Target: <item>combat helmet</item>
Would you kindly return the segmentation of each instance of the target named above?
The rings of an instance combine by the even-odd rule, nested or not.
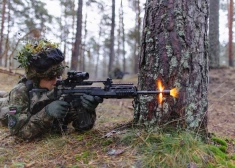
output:
[[[63,64],[64,56],[62,52],[58,49],[58,44],[56,43],[51,42],[47,40],[39,40],[39,41],[32,43],[28,43],[20,50],[15,58],[19,63],[19,67],[21,67],[25,69],[26,77],[28,79],[36,81],[39,79],[45,78],[49,78],[49,79],[54,77],[61,76],[65,68]]]

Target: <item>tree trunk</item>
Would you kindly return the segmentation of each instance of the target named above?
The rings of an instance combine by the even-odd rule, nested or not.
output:
[[[2,57],[3,59],[2,55],[3,51],[2,52],[3,38],[4,28],[5,18],[6,0],[3,0],[2,4],[2,8],[1,12],[2,10],[1,17],[2,17],[1,24],[0,39],[0,67],[2,64]]]
[[[114,58],[114,38],[115,22],[115,0],[112,0],[112,21],[111,26],[110,41],[110,49],[109,62],[108,69],[108,73],[112,71]]]
[[[85,52],[89,53],[86,48],[86,45],[87,31],[88,33],[87,28],[87,12],[85,16],[84,27],[85,32],[84,30],[84,36],[83,43],[81,47],[81,65],[80,69],[83,71],[87,70],[86,69],[86,66],[85,61],[86,63],[85,56]],[[90,63],[91,59],[90,57],[89,59],[89,54],[87,54],[88,60]],[[88,67],[90,67],[89,65]]]
[[[234,66],[233,53],[233,0],[230,0],[229,8],[229,12],[228,16],[229,18],[228,22],[229,36],[229,40],[228,44],[229,43],[228,45],[229,49],[228,48],[229,52],[229,66],[233,66],[232,67]]]
[[[122,0],[121,1],[121,16],[122,30],[122,49],[123,53],[122,51],[123,59],[122,58],[123,62],[123,72],[126,72],[126,63],[125,52],[126,54],[125,47],[125,31],[124,18],[123,9]]]
[[[139,52],[140,48],[140,37],[141,25],[140,10],[140,1],[138,0],[135,1],[136,15],[136,37],[135,50],[134,57],[135,55],[134,64],[134,72],[135,74],[138,73],[138,61],[140,50]]]
[[[100,57],[100,46],[101,46],[100,42],[102,30],[102,20],[100,21],[99,30],[99,34],[97,44],[97,57],[95,67],[95,73],[94,71],[95,77],[98,77],[98,69],[100,66],[99,67],[100,63],[100,59],[99,61]]]
[[[82,14],[83,0],[79,0],[78,2],[77,19],[77,24],[76,35],[74,48],[72,53],[71,68],[73,70],[77,70],[78,68],[78,61],[81,47],[82,29]]]
[[[122,5],[121,7],[120,5],[119,10],[119,19],[118,30],[118,34],[116,39],[117,43],[117,52],[114,63],[115,63],[116,67],[121,68],[120,66],[120,62],[121,48],[121,33],[122,27],[121,29],[122,24],[121,19],[122,21],[121,16],[122,18],[121,13],[122,8],[121,10]]]
[[[210,0],[210,4],[209,6],[210,10],[209,23],[209,67],[212,68],[219,68],[220,64],[219,66],[220,47],[219,36],[219,0]]]
[[[171,0],[165,1],[151,0],[147,0],[144,22],[141,53],[139,61],[139,72],[138,89],[143,90],[155,90],[157,81],[161,81],[165,89],[171,89],[175,87],[179,89],[179,95],[177,99],[170,96],[164,96],[163,102],[159,103],[159,96],[139,96],[135,102],[135,108],[134,121],[140,124],[147,125],[162,125],[169,124],[178,127],[199,130],[203,133],[207,133],[207,111],[208,103],[207,96],[208,74],[208,43],[207,38],[208,4],[208,0]]]

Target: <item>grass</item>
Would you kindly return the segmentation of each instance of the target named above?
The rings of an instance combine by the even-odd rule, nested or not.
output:
[[[111,167],[136,168],[140,167],[153,168],[180,168],[195,165],[199,168],[235,168],[234,140],[217,137],[213,137],[206,143],[189,131],[176,131],[172,129],[163,130],[158,128],[147,131],[143,129],[131,128],[118,131],[108,138],[104,138],[103,133],[99,132],[99,130],[94,129],[83,134],[72,132],[68,134],[60,135],[55,134],[43,136],[40,140],[36,140],[31,142],[17,141],[8,137],[1,137],[3,142],[0,146],[0,167],[15,168],[36,167],[51,167],[82,168]],[[6,134],[4,129],[0,129],[1,135]]]
[[[132,147],[137,149],[141,159],[141,167],[154,168],[180,168],[195,165],[199,168],[215,168],[219,167],[224,168],[235,168],[234,155],[234,150],[232,155],[227,153],[225,149],[229,144],[223,139],[216,137],[211,138],[210,143],[206,143],[201,140],[200,137],[195,136],[193,133],[188,131],[164,132],[157,130],[149,132],[137,130],[136,131],[132,131],[124,137],[122,138],[121,142],[127,145],[131,145]],[[235,142],[232,139],[229,143]],[[226,147],[221,149],[221,146]]]

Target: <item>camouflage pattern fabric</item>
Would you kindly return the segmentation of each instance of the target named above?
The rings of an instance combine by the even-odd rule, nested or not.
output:
[[[53,118],[46,114],[45,107],[50,101],[44,101],[46,104],[40,104],[41,108],[36,108],[36,111],[28,112],[29,104],[29,99],[25,83],[20,83],[14,87],[9,94],[5,106],[1,106],[0,117],[0,121],[3,126],[7,124],[11,134],[24,139],[32,139],[42,135],[42,134],[55,130],[62,130],[62,125],[66,128],[69,123],[73,123],[72,124],[76,131],[88,130],[92,128],[94,124],[96,119],[96,115],[95,111],[87,111],[84,107],[80,106],[76,108],[77,109],[72,108],[64,119],[58,122]],[[36,104],[39,99],[41,101],[49,99],[45,94],[41,95],[36,94],[32,97],[34,104]],[[84,119],[89,119],[89,125],[83,128],[83,125]],[[81,119],[81,118],[85,114],[85,118]],[[30,107],[33,110],[35,109]]]
[[[6,96],[4,96],[0,98],[0,126],[7,126],[8,122],[8,115],[7,115],[9,110],[8,105],[8,100],[7,96],[9,94],[6,94]]]
[[[6,97],[8,94],[8,93],[4,91],[0,91],[0,98]],[[0,100],[0,104],[1,106],[1,102]]]
[[[60,76],[63,74],[64,70],[67,67],[62,64],[64,63],[59,63],[61,64],[53,65],[49,68],[49,69],[42,73],[37,73],[37,71],[32,67],[27,68],[26,71],[26,75],[27,79],[34,79],[47,78],[51,78],[55,77]]]

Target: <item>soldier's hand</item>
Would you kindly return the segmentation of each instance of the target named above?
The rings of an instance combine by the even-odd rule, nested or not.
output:
[[[47,114],[52,117],[57,118],[64,118],[66,115],[69,109],[70,105],[70,104],[64,101],[60,100],[55,100],[57,101],[54,101],[51,103],[47,105],[45,109]]]
[[[83,106],[85,108],[89,110],[95,110],[95,109],[98,105],[98,104],[103,102],[103,98],[97,96],[93,96],[85,94],[82,96],[81,97],[81,103]]]

